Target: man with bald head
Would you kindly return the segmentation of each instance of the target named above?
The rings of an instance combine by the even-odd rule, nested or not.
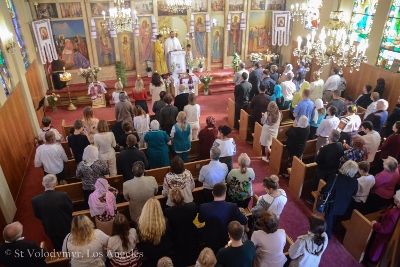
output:
[[[13,222],[5,227],[3,231],[3,235],[5,242],[4,244],[0,244],[0,264],[1,264],[7,267],[20,267],[35,266],[35,267],[48,266],[45,262],[46,255],[45,254],[46,251],[38,246],[33,242],[25,241],[22,236],[23,228],[22,224],[18,222]]]
[[[68,158],[62,146],[55,144],[55,137],[54,132],[49,131],[45,135],[45,143],[37,148],[34,163],[36,167],[42,167],[44,171],[44,175],[51,174],[56,174],[59,184],[65,184],[64,175],[64,162],[67,162]]]

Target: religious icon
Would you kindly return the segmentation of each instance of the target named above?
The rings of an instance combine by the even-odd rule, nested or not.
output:
[[[73,2],[69,3],[60,3],[60,8],[62,17],[65,18],[78,17],[82,17],[82,11],[81,4],[77,2]]]
[[[279,18],[278,19],[278,27],[285,27],[285,18],[283,17]]]
[[[39,3],[41,4],[37,4],[36,12],[37,18],[38,19],[53,18],[57,18],[58,16],[56,5],[57,4],[51,3]]]
[[[218,63],[222,62],[223,42],[223,35],[224,31],[223,27],[218,27],[218,26],[212,28],[212,59],[212,63]]]
[[[206,30],[205,25],[203,21],[204,20],[204,16],[203,15],[199,15],[196,20],[197,22],[195,25],[195,47],[196,45],[195,57],[206,57],[206,50],[205,46],[206,40]]]
[[[47,40],[49,38],[47,28],[45,27],[40,27],[39,31],[40,31],[41,36],[41,40]]]
[[[107,15],[108,13],[109,7],[109,3],[90,3],[91,12],[91,16],[94,17],[104,16],[102,14],[103,11],[105,11]]]
[[[223,0],[211,0],[211,7],[212,11],[224,11],[225,3],[225,1]]]
[[[133,54],[133,44],[132,39],[133,41],[133,34],[131,33],[127,33],[127,32],[123,34],[119,34],[119,38],[117,39],[121,40],[120,45],[120,55],[121,59],[125,64],[126,69],[133,69],[134,65]]]
[[[140,24],[139,31],[139,46],[140,62],[150,61],[154,58],[152,56],[153,54],[153,45],[151,41],[152,35],[152,31],[150,22],[149,18],[141,17],[139,23]]]
[[[231,56],[235,51],[237,54],[241,54],[241,37],[240,22],[240,18],[239,14],[236,14],[232,16],[231,30],[230,29],[229,39],[228,52],[228,56]]]

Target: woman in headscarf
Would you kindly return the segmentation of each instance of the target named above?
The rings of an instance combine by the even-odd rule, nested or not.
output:
[[[261,121],[263,125],[262,130],[259,141],[262,146],[264,146],[266,156],[261,159],[269,163],[269,147],[271,146],[272,142],[272,137],[276,138],[278,134],[278,130],[280,123],[282,119],[282,114],[279,110],[277,104],[274,102],[270,102],[268,106],[267,112],[262,117]]]
[[[343,145],[345,149],[343,157],[340,160],[339,169],[347,160],[352,160],[356,162],[360,162],[366,159],[367,153],[367,148],[364,140],[361,135],[356,134],[352,139],[352,147],[345,143]]]
[[[316,135],[316,131],[319,126],[321,122],[325,117],[326,115],[326,111],[324,107],[322,99],[316,99],[314,109],[311,116],[310,129],[310,133],[308,139],[309,140],[315,139],[316,138],[315,133]],[[305,83],[304,81],[303,85]]]
[[[199,137],[198,135],[200,146],[200,160],[207,159],[211,158],[210,157],[210,150],[212,146],[218,135],[218,130],[215,126],[215,118],[209,115],[206,119],[206,127],[199,132]]]
[[[105,234],[110,235],[112,234],[112,228],[115,215],[116,207],[116,196],[118,192],[115,188],[110,187],[107,180],[103,178],[98,178],[95,184],[95,191],[89,195],[89,201],[90,215],[95,218],[96,228],[102,230]]]
[[[292,108],[294,108],[302,99],[302,95],[304,90],[310,88],[310,86],[309,82],[305,81],[304,81],[300,87],[299,91],[294,95],[292,102]]]
[[[281,110],[282,110],[285,105],[285,101],[284,97],[282,93],[282,87],[278,84],[276,84],[274,88],[274,92],[273,93],[270,97],[270,101],[272,101],[276,103],[280,111]]]
[[[119,102],[115,104],[115,115],[116,119],[118,122],[123,121],[128,121],[132,123],[132,118],[134,115],[133,109],[132,105],[127,96],[126,92],[122,91],[119,94]]]
[[[84,150],[82,158],[82,161],[78,164],[76,172],[76,177],[82,180],[83,191],[84,199],[84,203],[87,209],[89,207],[88,205],[89,195],[94,192],[95,188],[95,183],[98,178],[104,178],[105,175],[109,175],[109,170],[107,166],[103,162],[98,159],[99,152],[97,148],[92,145],[88,145]]]
[[[283,73],[283,75],[285,75],[290,72],[294,73],[293,72],[293,68],[292,64],[287,64]]]

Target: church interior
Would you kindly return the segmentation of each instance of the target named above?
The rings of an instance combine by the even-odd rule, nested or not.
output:
[[[38,244],[44,240],[50,249],[52,244],[44,232],[40,221],[34,217],[31,202],[33,197],[42,193],[43,169],[35,168],[33,161],[37,147],[37,136],[44,116],[52,117],[52,126],[65,136],[76,119],[80,119],[85,106],[92,106],[96,117],[110,121],[115,120],[114,105],[111,95],[116,82],[121,80],[130,98],[137,79],[142,78],[145,88],[149,88],[152,74],[158,70],[155,44],[157,35],[161,35],[161,44],[167,41],[172,30],[185,51],[190,44],[193,58],[188,65],[183,55],[183,63],[169,64],[164,76],[171,84],[169,88],[172,95],[177,96],[179,84],[192,74],[197,101],[201,108],[200,129],[206,126],[206,117],[214,115],[217,125],[233,125],[231,112],[234,108],[234,84],[232,80],[239,63],[243,62],[249,71],[257,61],[264,68],[272,62],[282,71],[289,62],[296,71],[300,61],[307,63],[306,81],[312,81],[312,73],[318,71],[323,81],[327,80],[333,67],[338,67],[347,82],[346,95],[356,99],[363,91],[364,84],[375,86],[379,77],[387,81],[382,98],[388,101],[388,114],[392,113],[398,103],[400,78],[400,0],[191,0],[183,1],[161,0],[70,0],[66,2],[58,0],[0,0],[0,80],[4,90],[0,97],[0,230],[15,220],[24,224],[24,238]],[[311,194],[311,185],[305,181],[298,195],[291,190],[290,179],[280,176],[279,185],[288,193],[288,201],[279,223],[293,241],[308,230],[307,217],[313,213],[313,207],[305,202],[306,195]],[[320,266],[366,266],[363,248],[367,247],[368,240],[354,238],[349,245],[345,227],[340,225],[322,257]],[[256,175],[252,189],[256,195],[264,195],[263,178],[280,172],[279,168],[261,160],[262,149],[254,135],[247,127],[242,130],[233,130],[231,137],[235,138],[237,154],[232,158],[236,168],[238,156],[242,153],[248,153]],[[400,247],[398,234],[391,251],[379,266],[400,266]],[[128,8],[129,25],[123,25],[110,15],[112,8]],[[190,2],[191,8],[175,8],[169,2]],[[212,81],[204,83],[206,76],[212,76]],[[150,111],[152,103],[149,95],[147,101]],[[0,235],[0,244],[5,241]]]

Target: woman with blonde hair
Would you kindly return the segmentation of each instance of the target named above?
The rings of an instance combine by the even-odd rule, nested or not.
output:
[[[200,119],[200,107],[196,102],[196,96],[194,93],[190,93],[192,94],[189,94],[188,103],[189,104],[184,107],[184,111],[186,114],[187,118],[187,122],[190,124],[191,128],[191,140],[195,140],[198,139],[198,135],[200,128],[199,117]]]
[[[227,178],[227,185],[228,189],[227,194],[231,201],[235,202],[239,207],[243,208],[247,208],[250,200],[253,195],[252,182],[255,178],[255,173],[253,169],[249,167],[251,161],[249,157],[246,153],[241,153],[238,158],[238,162],[239,168],[233,169],[228,173]]]
[[[97,127],[98,133],[94,137],[94,145],[98,148],[99,152],[99,159],[105,163],[109,170],[111,176],[117,175],[116,160],[115,152],[114,148],[116,145],[116,141],[113,133],[109,131],[109,128],[105,120],[100,120]]]
[[[112,100],[114,101],[114,105],[115,105],[120,102],[119,95],[122,91],[123,93],[123,85],[120,79],[119,80],[119,81],[115,83],[114,88],[115,86],[115,90],[112,94]]]
[[[170,256],[173,251],[173,243],[169,226],[163,214],[159,200],[152,198],[147,201],[143,207],[138,223],[138,229],[140,242],[138,246],[139,251],[142,252],[147,259],[148,266],[156,266],[159,259],[165,256]]]
[[[206,247],[201,251],[197,260],[196,263],[195,267],[214,267],[217,263],[217,261],[214,253],[211,248]]]
[[[361,124],[361,118],[356,114],[357,112],[357,107],[355,106],[348,106],[347,111],[347,116],[341,119],[338,126],[337,130],[341,131],[340,132],[340,141],[345,143],[347,142],[351,147],[352,143],[352,137],[358,134],[358,129],[360,128]]]
[[[134,127],[139,137],[139,148],[147,148],[146,143],[144,139],[144,135],[149,131],[150,120],[150,116],[144,111],[140,105],[136,105],[134,109],[134,116],[135,114],[134,121]]]
[[[93,222],[85,215],[77,215],[72,220],[71,231],[65,238],[63,244],[62,251],[81,256],[77,257],[70,257],[70,263],[72,267],[102,266],[105,266],[105,257],[104,248],[107,244],[109,237],[100,230],[94,228]]]
[[[188,162],[188,158],[189,152],[191,148],[191,140],[190,138],[191,128],[190,124],[187,123],[187,117],[185,112],[181,111],[180,111],[176,119],[177,123],[172,127],[170,135],[172,142],[172,147],[178,157],[179,156],[185,163]]]
[[[266,111],[261,119],[261,123],[263,124],[262,130],[259,141],[262,146],[264,146],[265,150],[265,157],[262,157],[262,160],[266,161],[268,164],[269,160],[269,147],[271,146],[272,142],[272,138],[274,137],[276,138],[278,134],[278,130],[280,123],[282,119],[282,114],[279,110],[278,105],[274,102],[271,101],[268,105],[267,111]]]
[[[147,94],[147,90],[145,89],[143,80],[140,78],[139,77],[136,81],[135,86],[132,92],[132,96],[135,101],[135,106],[140,105],[146,113],[149,113],[147,103],[148,96]]]
[[[93,110],[94,109],[90,106],[88,106],[84,108],[83,113],[83,117],[82,122],[83,120],[83,125],[84,129],[88,136],[89,141],[92,145],[93,143],[93,136],[98,133],[97,129],[97,125],[99,121],[98,119],[94,117]]]

